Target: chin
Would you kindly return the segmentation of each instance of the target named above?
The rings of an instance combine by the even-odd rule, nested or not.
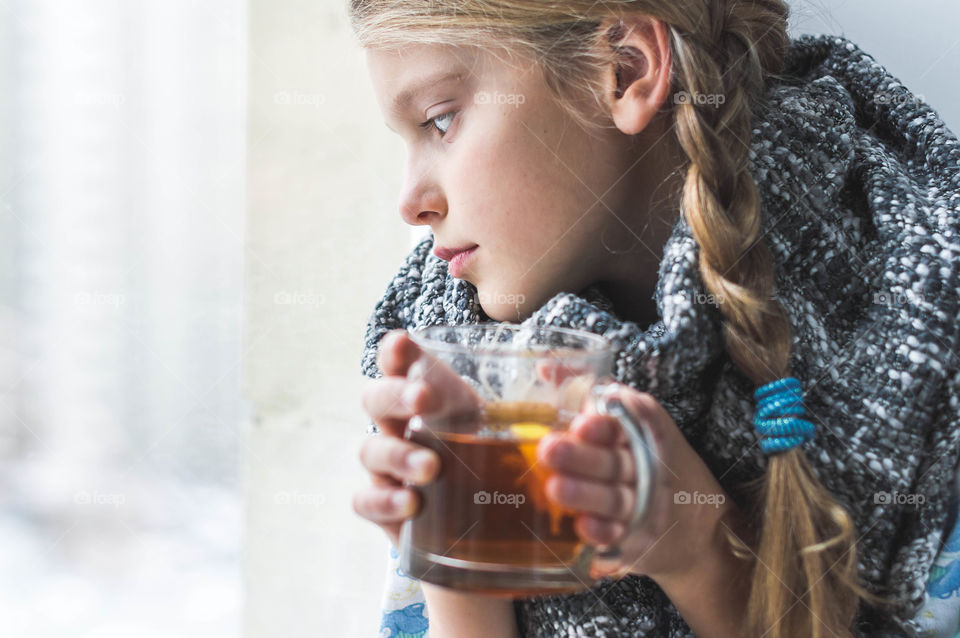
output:
[[[531,313],[531,304],[527,303],[528,297],[521,293],[508,293],[496,291],[490,291],[478,287],[478,300],[485,314],[493,320],[501,322],[523,322]]]

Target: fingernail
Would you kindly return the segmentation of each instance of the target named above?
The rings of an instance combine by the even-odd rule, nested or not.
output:
[[[409,513],[413,502],[409,491],[405,490],[401,490],[394,493],[391,498],[392,503],[398,511],[403,514]]]
[[[417,450],[407,455],[407,466],[415,473],[418,478],[425,479],[428,477],[428,472],[433,461],[434,455],[428,450]]]
[[[401,398],[405,406],[412,411],[414,410],[415,404],[421,388],[421,384],[417,382],[407,384],[403,391]]]

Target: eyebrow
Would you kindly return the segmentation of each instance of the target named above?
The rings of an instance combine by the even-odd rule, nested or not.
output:
[[[412,100],[421,92],[425,89],[431,86],[456,79],[460,79],[466,74],[461,70],[455,71],[445,71],[433,74],[416,81],[409,86],[398,93],[394,98],[391,105],[391,111],[396,114],[401,112],[407,108]]]

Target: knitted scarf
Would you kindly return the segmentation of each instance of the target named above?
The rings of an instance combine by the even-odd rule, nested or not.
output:
[[[755,120],[750,167],[762,196],[763,234],[775,262],[777,294],[788,313],[793,332],[790,371],[800,381],[816,435],[801,447],[819,480],[850,513],[856,526],[858,570],[871,590],[901,604],[893,612],[862,607],[855,630],[862,635],[917,635],[916,619],[934,560],[952,525],[948,511],[960,448],[960,416],[958,362],[960,266],[960,144],[936,112],[849,40],[834,36],[803,36],[792,41],[784,71],[768,88]],[[648,327],[619,319],[612,304],[595,289],[559,292],[522,323],[569,327],[601,334],[616,345],[615,379],[652,395],[667,409],[688,441],[735,500],[739,483],[764,475],[767,462],[753,425],[755,385],[740,372],[723,349],[720,310],[710,302],[698,270],[698,246],[683,215],[678,215],[660,264],[655,299],[660,319]],[[515,599],[516,618],[523,636],[690,636],[690,628],[652,578],[633,575],[602,579],[586,592]],[[379,339],[390,329],[490,321],[479,305],[475,286],[448,274],[447,263],[432,255],[433,236],[429,234],[412,250],[378,302],[366,328],[361,371],[370,378],[380,376],[375,361]]]

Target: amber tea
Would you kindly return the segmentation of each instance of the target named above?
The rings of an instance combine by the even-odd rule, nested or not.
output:
[[[637,469],[637,498],[629,528],[636,528],[645,512],[654,475],[651,443],[643,426],[630,416],[619,400],[617,384],[610,378],[614,353],[611,343],[598,335],[559,327],[491,323],[453,326],[426,326],[410,333],[424,353],[408,369],[407,382],[423,382],[438,392],[428,414],[415,414],[404,435],[418,445],[433,449],[442,460],[438,476],[425,486],[416,486],[421,498],[418,512],[402,524],[399,537],[400,567],[409,577],[455,589],[514,598],[586,590],[600,576],[593,560],[616,561],[620,555],[618,546],[595,547],[581,541],[574,530],[577,513],[559,506],[546,497],[545,488],[552,471],[536,459],[540,439],[550,431],[566,431],[574,416],[591,402],[598,413],[614,416],[626,432]]]
[[[428,425],[409,432],[410,439],[437,452],[441,459],[441,470],[435,481],[420,489],[422,508],[411,524],[413,550],[432,562],[430,579],[435,581],[446,573],[462,588],[482,590],[495,584],[497,573],[512,565],[522,567],[534,565],[546,570],[554,566],[560,579],[570,578],[566,565],[576,562],[584,546],[574,531],[574,514],[548,500],[544,488],[550,473],[547,467],[537,462],[537,446],[541,437],[549,431],[566,429],[571,419],[549,404],[527,402],[497,402],[487,404],[483,413],[448,418],[442,429],[434,431]],[[530,593],[529,585],[514,593],[497,585],[496,592],[501,594]],[[483,564],[496,565],[495,571],[483,571]],[[551,585],[546,590],[557,591],[557,585]],[[409,569],[416,572],[416,560]]]

